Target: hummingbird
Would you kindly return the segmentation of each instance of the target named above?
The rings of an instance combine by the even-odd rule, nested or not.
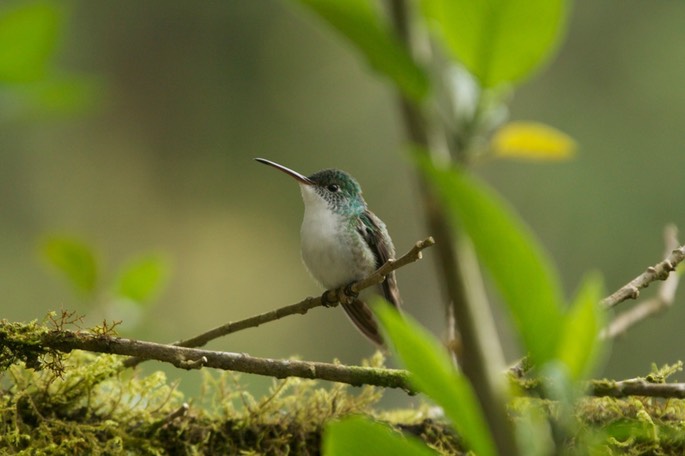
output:
[[[385,224],[370,210],[362,196],[362,188],[351,175],[339,169],[324,169],[307,177],[280,164],[261,158],[254,158],[259,162],[275,168],[295,179],[299,185],[304,205],[304,215],[301,227],[301,248],[302,258],[311,275],[326,289],[333,289],[351,284],[368,276],[396,254]],[[341,300],[341,306],[359,331],[377,345],[383,346],[384,342],[372,311],[363,300],[356,297],[349,300]],[[387,301],[399,310],[401,301],[395,275],[392,271],[378,287]]]

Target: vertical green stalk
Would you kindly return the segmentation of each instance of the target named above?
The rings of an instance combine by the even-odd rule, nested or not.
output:
[[[477,260],[469,241],[463,236],[456,237],[454,227],[450,225],[441,202],[423,175],[419,173],[419,180],[428,227],[437,242],[439,269],[446,308],[452,306],[451,313],[455,316],[457,329],[462,338],[463,350],[460,357],[461,367],[473,386],[492,432],[499,453],[515,456],[519,454],[512,425],[505,412],[508,399],[507,387],[503,374],[505,367],[502,351],[484,290]],[[446,130],[440,121],[429,122],[419,106],[400,94],[400,109],[409,141],[432,161],[449,162],[451,157],[463,157],[465,151],[452,150],[457,146],[448,144]],[[406,0],[390,0],[389,6],[392,20],[397,34],[409,51],[415,55],[418,48],[426,49],[427,37],[412,28],[411,13]],[[470,137],[461,143],[470,143]]]

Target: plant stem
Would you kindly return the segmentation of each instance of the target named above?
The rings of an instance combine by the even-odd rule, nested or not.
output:
[[[473,385],[487,420],[499,453],[515,456],[519,454],[512,424],[506,415],[507,387],[503,373],[505,366],[501,347],[489,307],[480,275],[478,263],[468,239],[457,239],[442,205],[423,177],[419,177],[428,227],[440,246],[438,250],[439,268],[448,315],[454,315],[454,321],[463,340],[463,349],[459,360],[465,374]],[[466,151],[450,150],[456,148],[448,143],[446,130],[440,121],[429,123],[420,107],[400,95],[400,108],[409,141],[423,153],[429,154],[434,161],[449,162],[450,157],[463,157]],[[411,13],[407,0],[390,0],[390,10],[396,33],[412,54],[417,48],[429,50],[429,46],[419,46],[428,38],[412,30]],[[469,144],[472,138],[466,138],[461,144]]]

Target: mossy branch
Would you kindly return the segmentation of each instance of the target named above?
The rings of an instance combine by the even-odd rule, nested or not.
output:
[[[685,383],[667,382],[668,378],[684,369],[681,361],[671,365],[667,364],[659,368],[653,366],[651,373],[643,377],[622,380],[602,379],[595,379],[587,381],[584,386],[586,396],[619,398],[638,397],[649,397],[669,399],[675,398],[680,399],[685,399]],[[546,393],[541,387],[540,379],[525,379],[512,377],[512,379],[519,387],[530,395],[540,395],[544,397]]]
[[[643,379],[632,379],[630,380],[617,381],[609,380],[594,380],[590,382],[588,395],[621,398],[632,396],[685,399],[685,383],[653,383]]]
[[[60,329],[52,330],[34,323],[25,324],[0,321],[0,364],[6,366],[21,361],[32,360],[29,367],[53,369],[55,365],[61,365],[59,353],[68,353],[74,350],[130,356],[145,360],[155,360],[168,363],[182,369],[200,369],[204,367],[281,378],[296,377],[329,381],[358,386],[366,385],[402,389],[411,395],[417,392],[410,382],[410,373],[405,370],[376,367],[354,366],[332,363],[274,359],[254,357],[243,353],[221,352],[117,337],[110,335]],[[587,383],[586,395],[600,397],[605,396],[617,398],[632,396],[671,398],[685,398],[685,383],[665,383],[665,375],[657,374],[643,378],[623,380],[592,380]],[[527,382],[518,378],[521,388],[535,396],[538,382]],[[48,363],[42,359],[46,356],[53,358]]]
[[[327,308],[338,304],[341,296],[348,296],[348,287],[346,286],[338,289],[328,290],[318,297],[309,297],[297,303],[266,312],[258,315],[241,320],[224,324],[191,338],[172,343],[173,345],[183,347],[202,347],[212,340],[246,329],[256,327],[292,315],[303,315],[313,308],[324,306],[323,297],[325,296]],[[402,267],[421,259],[423,250],[435,244],[432,236],[418,242],[406,253],[399,258],[389,260],[369,276],[350,285],[349,290],[356,293],[382,282],[388,274]],[[125,367],[133,367],[143,361],[143,359],[131,358],[124,363]]]
[[[371,367],[350,366],[339,364],[253,357],[243,353],[224,352],[185,347],[117,337],[113,336],[63,330],[48,330],[39,335],[39,346],[47,353],[57,351],[65,353],[75,350],[131,356],[144,360],[155,360],[168,363],[182,369],[199,369],[205,367],[268,376],[276,378],[297,377],[308,379],[318,379],[349,384],[354,386],[371,385],[389,388],[398,388],[414,392],[408,382],[409,373],[403,370]],[[13,340],[13,350],[21,350],[23,339]],[[35,341],[24,342],[35,350]],[[7,323],[3,322],[0,327]]]

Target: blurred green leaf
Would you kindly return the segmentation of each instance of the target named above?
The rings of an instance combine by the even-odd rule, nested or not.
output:
[[[493,440],[474,392],[468,380],[454,368],[443,346],[430,334],[408,316],[402,316],[387,304],[380,302],[374,309],[400,358],[411,374],[410,380],[418,389],[430,397],[441,406],[460,436],[469,448],[480,456],[495,455],[496,451]]]
[[[542,402],[528,397],[519,397],[512,403],[511,408],[516,415],[513,419],[516,423],[515,427],[517,439],[521,449],[521,453],[526,456],[546,456],[554,454],[555,445],[552,435],[547,413]]]
[[[456,169],[439,169],[424,159],[419,162],[429,181],[433,183],[444,203],[452,223],[461,226],[472,240],[479,258],[492,277],[507,305],[519,335],[535,363],[541,364],[551,359],[556,355],[558,339],[562,328],[563,315],[561,306],[563,300],[558,277],[553,266],[529,229],[508,205],[492,190],[476,178]]]
[[[47,261],[59,271],[63,273],[74,287],[78,290],[89,294],[94,292],[97,279],[97,265],[94,252],[88,245],[76,239],[65,237],[52,237],[43,242],[41,249],[41,253]]]
[[[102,90],[102,83],[95,78],[73,75],[68,76],[52,78],[32,86],[28,96],[29,99],[35,107],[34,111],[41,111],[47,113],[79,113],[92,107],[98,99],[98,97]]]
[[[567,13],[566,0],[424,0],[422,3],[424,15],[436,26],[444,40],[447,47],[479,80],[483,87],[493,87],[503,83],[519,81],[532,73],[554,50],[563,29]]]
[[[318,15],[346,38],[365,56],[372,68],[389,77],[406,96],[416,101],[420,100],[428,93],[429,85],[427,76],[393,34],[382,22],[379,15],[375,10],[370,0],[295,0],[303,5]]]
[[[159,292],[167,279],[170,267],[168,262],[163,256],[155,254],[149,254],[134,259],[123,267],[115,284],[115,294],[119,297],[126,298],[140,304],[147,302],[154,298]]]
[[[54,52],[62,19],[62,11],[55,3],[46,1],[23,3],[11,8],[0,9],[0,82],[27,82],[34,81],[43,77],[50,58]]]
[[[63,76],[54,76],[38,81],[14,86],[10,89],[0,90],[0,103],[3,107],[0,117],[16,118],[33,120],[37,118],[75,114],[80,114],[96,106],[100,99],[104,84],[96,78],[79,75],[65,75]]]
[[[600,343],[598,335],[603,326],[605,312],[598,304],[603,294],[602,282],[599,276],[590,276],[582,285],[575,299],[567,313],[560,338],[557,358],[566,366],[570,377],[574,380],[581,380],[590,373],[596,362],[600,349]]]
[[[397,456],[433,456],[437,454],[415,437],[402,435],[388,426],[362,417],[351,417],[340,421],[332,422],[326,427],[323,438],[323,454],[327,456],[342,456],[357,455],[384,456],[388,455]]]

